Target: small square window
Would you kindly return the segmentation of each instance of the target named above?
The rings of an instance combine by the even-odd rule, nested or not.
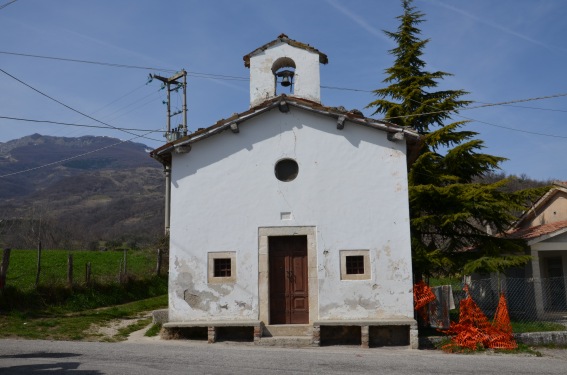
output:
[[[237,271],[236,268],[236,252],[210,252],[208,255],[208,272],[207,277],[208,283],[232,283],[236,282]]]
[[[340,262],[341,280],[366,280],[371,279],[371,271],[370,254],[369,250],[340,250]]]
[[[214,259],[214,277],[230,277],[231,275],[231,259],[229,258],[217,258],[219,259]]]
[[[353,274],[364,274],[364,267],[365,269],[364,260],[364,256],[360,255],[356,255],[354,256],[346,256],[346,274],[352,275]]]

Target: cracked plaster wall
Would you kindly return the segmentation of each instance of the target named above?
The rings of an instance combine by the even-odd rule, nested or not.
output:
[[[385,133],[346,122],[345,130],[337,130],[333,119],[294,108],[284,115],[276,109],[240,124],[240,133],[225,132],[194,144],[189,154],[174,154],[172,176],[171,238],[169,307],[171,321],[206,320],[256,320],[259,314],[258,287],[258,227],[316,226],[318,305],[317,311],[310,311],[313,320],[413,317],[413,307],[405,151],[405,144],[389,142]],[[236,251],[237,275],[235,284],[207,284],[207,252]],[[370,249],[371,280],[340,280],[340,250]],[[293,182],[281,182],[274,177],[274,164],[282,158],[293,158],[299,163],[299,174]],[[292,213],[282,220],[282,213]]]

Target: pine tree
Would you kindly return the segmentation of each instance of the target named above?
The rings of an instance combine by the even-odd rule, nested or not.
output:
[[[514,212],[523,210],[522,203],[531,192],[506,193],[502,188],[507,180],[487,184],[476,182],[480,177],[497,169],[504,158],[482,153],[483,143],[475,132],[463,130],[467,121],[453,121],[452,117],[472,102],[462,99],[468,92],[461,90],[435,91],[439,81],[451,74],[442,71],[430,72],[426,70],[426,64],[422,59],[423,51],[429,40],[420,38],[419,24],[424,21],[424,14],[412,7],[412,0],[402,0],[403,12],[397,32],[384,32],[398,44],[390,52],[395,58],[394,65],[385,70],[387,77],[383,82],[389,86],[373,91],[378,98],[366,107],[375,109],[374,114],[382,114],[387,121],[412,128],[422,135],[422,143],[417,158],[412,164],[408,173],[413,266],[416,279],[437,274],[453,274],[461,271],[466,263],[482,257],[486,259],[497,259],[500,255],[522,250],[521,244],[488,234],[487,227],[496,233],[502,233],[515,219]]]

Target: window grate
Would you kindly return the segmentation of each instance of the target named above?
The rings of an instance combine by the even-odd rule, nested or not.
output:
[[[231,277],[231,259],[229,258],[216,258],[218,259],[214,259],[214,277]]]
[[[355,255],[357,256],[346,256],[346,274],[364,274],[364,256],[360,255]]]

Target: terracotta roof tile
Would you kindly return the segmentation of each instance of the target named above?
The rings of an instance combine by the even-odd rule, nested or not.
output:
[[[328,64],[328,56],[308,44],[297,41],[290,38],[284,34],[280,34],[276,39],[256,49],[243,57],[245,63],[245,67],[250,67],[250,57],[267,49],[279,43],[285,43],[292,46],[313,52],[318,54],[320,63],[324,64]]]
[[[517,239],[529,240],[537,238],[546,235],[551,234],[562,229],[567,228],[567,221],[560,221],[558,222],[550,223],[532,227],[524,228],[515,230],[507,233],[507,237]]]

